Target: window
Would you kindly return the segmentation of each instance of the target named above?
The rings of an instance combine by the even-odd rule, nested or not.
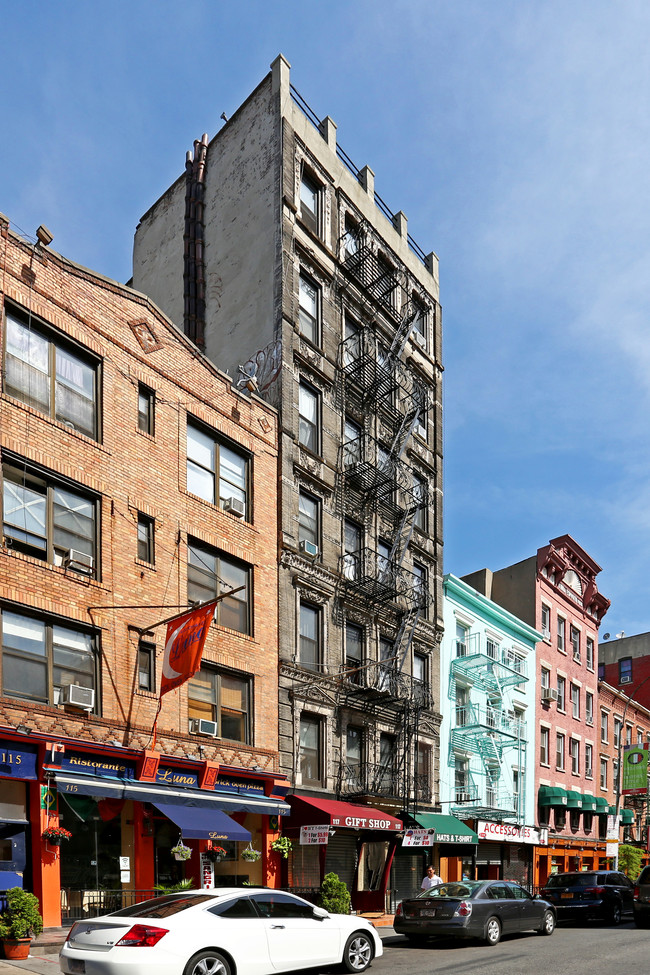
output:
[[[598,680],[604,680],[605,678],[605,667],[604,663],[599,663],[598,666]]]
[[[218,504],[222,508],[231,506],[232,510],[243,511],[245,519],[250,520],[248,509],[248,484],[249,462],[248,457],[215,438],[213,434],[206,432],[188,422],[187,431],[187,491],[213,504]]]
[[[463,727],[468,724],[469,696],[469,691],[467,687],[456,684],[456,713],[455,718],[457,727]]]
[[[391,560],[391,545],[379,539],[377,553],[377,567],[378,581],[387,585],[391,583],[394,578],[394,566]]]
[[[600,787],[603,791],[607,789],[608,772],[608,764],[607,759],[601,757],[600,762]]]
[[[572,683],[570,686],[570,692],[573,718],[580,719],[580,688]]]
[[[579,753],[580,749],[580,742],[575,739],[570,739],[570,750],[571,758],[572,774],[578,775],[580,771]]]
[[[492,660],[498,660],[499,644],[494,638],[486,636],[486,653],[488,657]]]
[[[427,802],[431,802],[432,798],[432,783],[431,768],[432,750],[430,745],[418,741],[416,756],[416,793],[418,797]]]
[[[298,536],[299,540],[309,542],[320,548],[320,518],[321,504],[320,500],[312,496],[301,490],[299,496]]]
[[[359,325],[346,314],[345,317],[345,340],[343,344],[343,366],[347,370],[358,361],[361,353],[362,334]]]
[[[585,744],[585,776],[590,779],[593,778],[593,746],[590,744]]]
[[[637,729],[637,746],[642,746],[643,744],[643,733],[642,729]]]
[[[412,484],[413,502],[415,510],[413,521],[414,526],[425,533],[427,528],[427,519],[428,485],[426,478],[415,472],[412,473]]]
[[[549,766],[549,729],[545,728],[540,728],[540,765]]]
[[[574,661],[579,662],[581,658],[580,643],[580,632],[578,628],[572,625],[570,627],[570,639]]]
[[[320,444],[319,394],[308,384],[301,382],[299,388],[299,443],[315,454],[319,454]]]
[[[353,421],[346,418],[344,423],[343,436],[343,463],[345,468],[352,467],[360,463],[362,456],[362,434],[361,427]]]
[[[363,654],[364,632],[362,627],[351,623],[346,623],[345,632],[345,668],[347,673],[348,679],[357,684],[362,683],[362,676],[361,669],[363,661]]]
[[[97,675],[94,638],[90,633],[72,626],[65,625],[3,609],[2,616],[2,692],[4,696],[58,706],[61,700],[61,690],[69,685],[76,685],[90,689],[96,689]]]
[[[190,719],[204,719],[217,722],[217,737],[247,744],[251,744],[250,685],[250,678],[240,675],[202,666],[199,671],[188,683],[188,714]]]
[[[144,433],[153,436],[155,431],[155,394],[153,390],[139,382],[138,387],[138,429]]]
[[[606,711],[601,711],[601,742],[607,743],[608,739],[608,715]]]
[[[548,689],[550,686],[550,669],[543,667],[541,669],[541,689]]]
[[[321,663],[320,640],[320,613],[317,608],[305,603],[301,603],[299,617],[300,634],[299,657],[299,664],[308,669],[318,671]]]
[[[425,616],[428,603],[428,575],[427,570],[421,563],[413,562],[413,589],[417,604],[422,610]]]
[[[360,526],[350,520],[345,520],[344,525],[344,533],[343,546],[344,550],[343,563],[344,568],[343,570],[345,578],[352,581],[358,580],[361,575],[361,558],[362,530]]]
[[[362,770],[365,764],[364,759],[364,732],[362,727],[348,725],[346,733],[346,759],[345,782],[349,790],[353,792],[360,792],[363,788]]]
[[[621,744],[621,740],[622,722],[620,718],[615,717],[614,720],[613,743],[615,748],[619,748]]]
[[[513,807],[517,812],[519,809],[519,801],[521,782],[521,778],[519,769],[513,767],[512,771],[513,793]]]
[[[632,743],[632,728],[630,725],[626,725],[626,740],[625,742],[628,747],[630,747]]]
[[[321,721],[318,717],[302,714],[300,721],[299,767],[302,778],[302,784],[322,785],[322,746]]]
[[[588,725],[593,725],[593,693],[589,692],[586,692],[585,697],[585,720]]]
[[[541,630],[545,640],[550,640],[550,624],[551,612],[550,608],[542,603],[541,610]]]
[[[565,767],[565,735],[563,734],[557,733],[556,738],[556,769],[563,771]]]
[[[417,299],[413,299],[412,303],[413,305],[414,315],[412,327],[412,337],[416,344],[425,349],[427,348],[427,311],[425,306]]]
[[[46,327],[22,320],[14,313],[6,312],[6,329],[5,393],[52,417],[73,429],[98,440],[98,363],[89,356],[61,337],[49,332]]]
[[[456,803],[460,803],[467,802],[470,797],[469,765],[468,760],[456,755],[455,762],[455,799]]]
[[[557,688],[558,694],[557,709],[560,711],[565,711],[565,699],[566,679],[561,676],[557,676]]]
[[[626,684],[632,682],[632,658],[623,658],[619,660],[619,684]]]
[[[299,279],[299,327],[301,335],[310,340],[314,345],[318,345],[320,340],[319,318],[320,298],[320,288],[308,277],[301,272]]]
[[[138,647],[138,686],[140,690],[152,692],[155,691],[155,662],[156,644],[148,640],[141,637]]]
[[[414,381],[413,395],[413,399],[418,409],[417,418],[415,422],[414,432],[423,440],[427,441],[427,398],[424,388]]]
[[[224,555],[217,550],[188,539],[188,601],[195,603],[207,601],[235,589],[240,590],[230,596],[226,596],[217,603],[215,619],[219,625],[247,634],[251,634],[250,591],[250,581],[251,571],[249,567]]]
[[[557,649],[563,652],[565,651],[565,637],[566,621],[558,616],[557,621]]]
[[[146,515],[139,512],[137,524],[137,556],[139,560],[153,565],[155,560],[154,543],[154,519]]]
[[[588,636],[586,638],[586,665],[588,669],[593,671],[594,667],[594,639]]]
[[[302,221],[314,234],[319,235],[319,200],[321,188],[317,182],[305,172],[303,172],[300,185],[300,208]]]
[[[84,495],[64,481],[17,461],[3,463],[3,534],[13,549],[55,565],[68,564],[70,569],[97,578],[97,501],[88,495]]]

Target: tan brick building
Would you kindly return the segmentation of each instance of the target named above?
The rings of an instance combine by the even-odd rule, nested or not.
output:
[[[0,890],[23,882],[42,898],[46,924],[58,924],[61,886],[64,916],[82,916],[93,908],[88,891],[142,890],[200,872],[199,852],[213,833],[227,852],[213,870],[220,878],[274,882],[275,855],[268,850],[287,789],[278,760],[277,429],[275,409],[254,395],[246,397],[143,295],[70,262],[39,242],[34,246],[14,233],[0,218],[0,260],[2,292],[2,391],[0,403],[4,528],[0,550],[1,671],[0,718],[0,819],[5,820],[0,861]],[[166,627],[154,625],[182,609],[235,588],[239,592],[220,601],[196,678],[162,698],[155,749],[152,732],[157,709]],[[55,824],[68,828],[73,837],[59,848],[41,838],[44,827]],[[193,856],[182,866],[169,853],[184,828]],[[252,863],[239,859],[249,834],[263,859]],[[188,823],[188,802],[208,825]]]
[[[354,908],[382,909],[395,844],[395,817],[438,802],[439,646],[442,621],[442,357],[437,258],[412,241],[404,212],[393,213],[375,190],[374,172],[367,166],[358,169],[340,146],[334,121],[315,114],[291,83],[289,64],[279,55],[266,76],[211,141],[205,135],[188,155],[186,171],[143,216],[135,236],[134,283],[159,304],[214,361],[277,406],[280,414],[280,765],[295,785],[294,811],[284,827],[296,839],[299,825],[336,825],[323,858],[315,846],[300,845],[288,861],[290,886],[318,886],[324,868],[336,871],[351,886]]]

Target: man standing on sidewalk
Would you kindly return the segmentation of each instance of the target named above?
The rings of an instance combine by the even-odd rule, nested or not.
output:
[[[433,866],[428,866],[427,872],[422,881],[421,890],[427,890],[442,883],[441,878],[437,875]]]

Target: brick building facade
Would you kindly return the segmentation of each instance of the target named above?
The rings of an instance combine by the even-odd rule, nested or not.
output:
[[[138,891],[185,876],[199,877],[200,855],[210,837],[221,837],[227,857],[214,867],[217,875],[275,883],[276,855],[269,850],[288,785],[279,771],[277,713],[278,628],[276,495],[277,427],[275,410],[257,397],[244,397],[145,296],[66,260],[39,242],[34,246],[14,233],[4,217],[0,222],[0,267],[2,271],[2,388],[0,412],[3,488],[3,534],[0,549],[1,673],[0,713],[1,789],[0,889],[23,882],[40,896],[46,925],[60,924],[61,915],[82,916],[91,890]],[[156,624],[186,607],[237,588],[239,592],[220,601],[196,678],[162,698],[155,744],[152,733],[157,707],[166,628]],[[186,825],[188,801],[215,818],[188,834],[193,857],[181,866],[168,852]],[[43,828],[55,824],[68,828],[73,837],[59,849],[42,838]],[[256,864],[238,859],[249,834],[264,857]],[[127,857],[129,870],[121,874],[119,857]]]

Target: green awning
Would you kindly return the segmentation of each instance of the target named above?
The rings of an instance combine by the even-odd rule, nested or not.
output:
[[[623,809],[621,812],[621,824],[624,826],[633,825],[635,822],[635,817],[633,809]]]
[[[435,831],[434,839],[436,843],[446,843],[467,845],[472,844],[478,844],[478,838],[475,832],[454,816],[450,815],[422,813],[418,813],[413,818],[422,829],[431,829]]]
[[[606,798],[598,795],[595,799],[597,809],[597,813],[600,815],[604,814],[605,816],[608,812],[609,805]]]
[[[538,802],[540,806],[547,807],[559,806],[563,807],[567,806],[567,792],[563,788],[552,786],[540,786],[538,793]]]
[[[569,809],[579,810],[583,808],[583,797],[581,793],[573,790],[568,790],[566,794],[567,798],[566,807]]]
[[[608,810],[608,814],[612,816],[615,816],[617,811],[615,805],[609,805]]]
[[[595,812],[597,809],[597,803],[596,798],[591,794],[582,794],[582,806],[583,812]]]

